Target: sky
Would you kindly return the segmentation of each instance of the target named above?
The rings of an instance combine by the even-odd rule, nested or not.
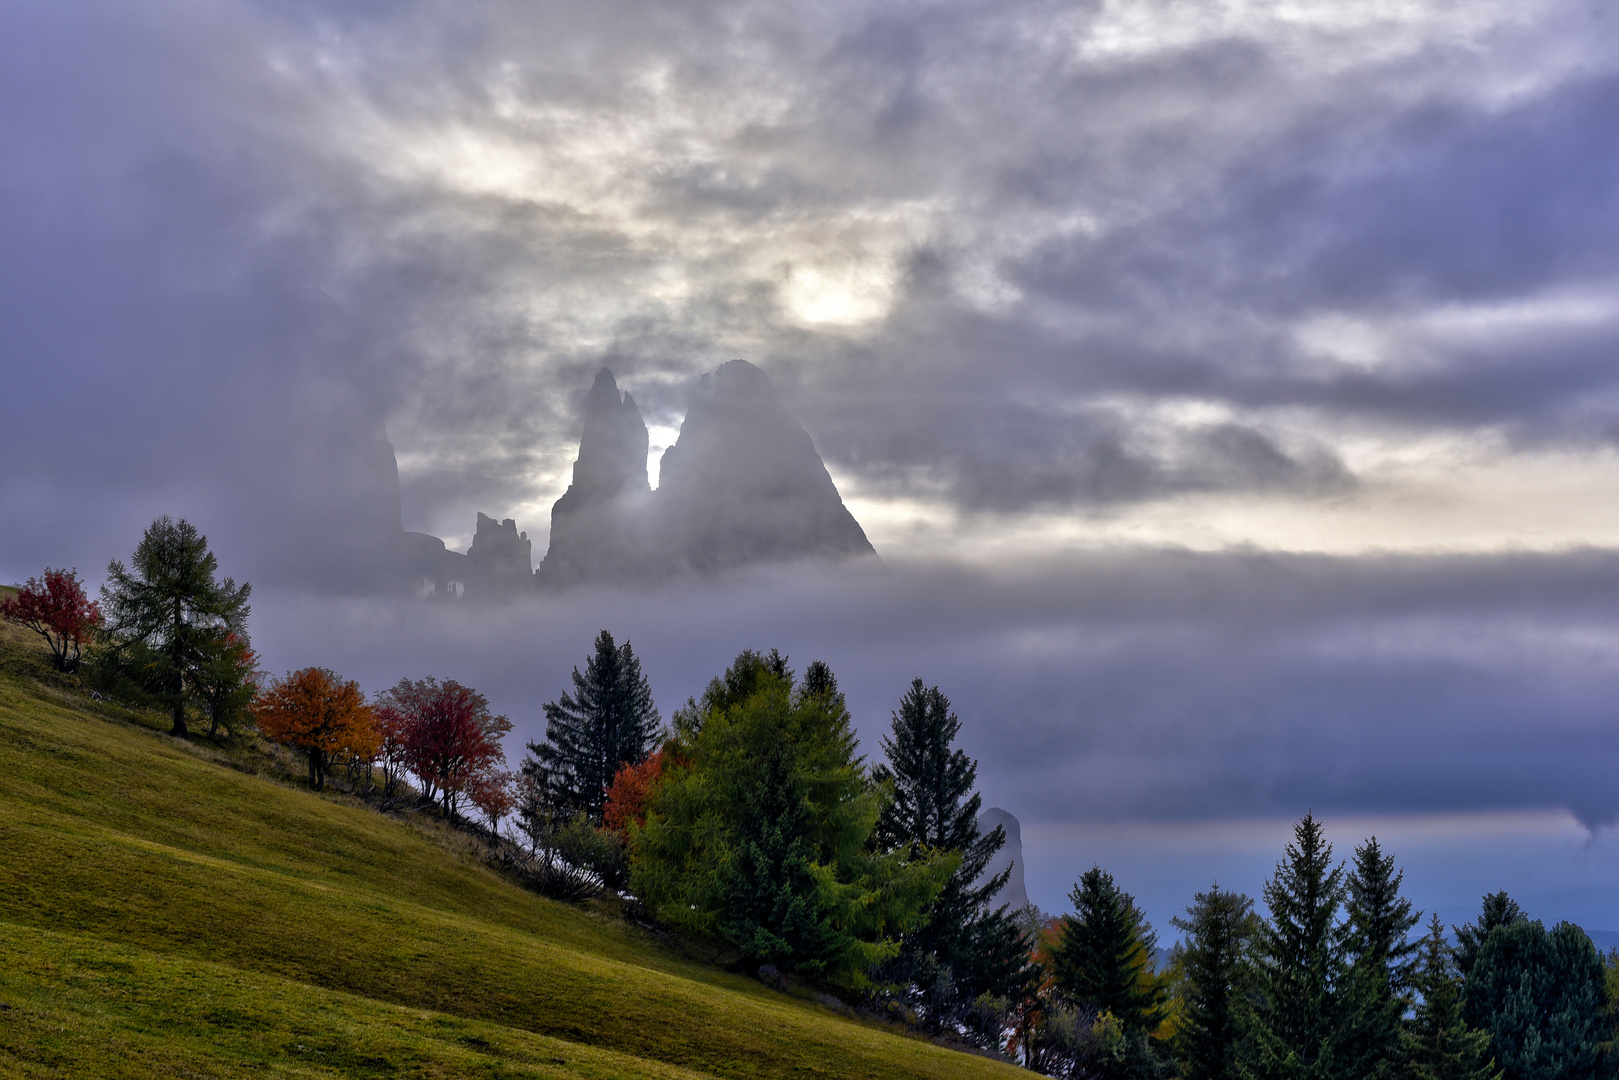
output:
[[[746,646],[833,663],[871,756],[910,678],[939,684],[956,705],[986,799],[1021,819],[1031,897],[1052,912],[1083,869],[1106,864],[1159,928],[1212,880],[1257,895],[1295,819],[1314,810],[1342,856],[1373,832],[1400,860],[1417,905],[1461,922],[1486,890],[1508,888],[1534,915],[1619,932],[1619,501],[1619,320],[1618,15],[1599,2],[820,2],[380,3],[19,0],[0,9],[0,580],[70,564],[95,583],[158,513],[186,515],[210,536],[224,571],[255,582],[254,638],[273,670],[320,662],[378,689],[405,675],[440,674],[480,686],[528,739],[601,626],[634,640],[666,716]],[[390,517],[465,549],[477,511],[516,519],[543,554],[550,506],[567,484],[590,378],[606,364],[648,418],[652,479],[699,375],[734,357],[758,364],[802,423],[890,571],[877,579],[795,570],[633,593],[589,592],[494,608],[448,608],[361,596],[368,522]],[[371,498],[390,443],[400,473],[398,502]]]

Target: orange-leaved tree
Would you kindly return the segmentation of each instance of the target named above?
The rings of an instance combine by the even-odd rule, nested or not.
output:
[[[58,670],[73,671],[78,667],[83,648],[103,620],[99,604],[88,599],[75,571],[57,570],[46,567],[42,581],[32,577],[12,596],[0,603],[0,617],[21,624],[45,638]]]
[[[661,747],[638,764],[626,763],[620,766],[607,790],[603,814],[605,827],[627,841],[631,822],[640,827],[645,825],[647,801],[662,781],[666,749]]]
[[[274,680],[253,705],[252,713],[261,732],[275,741],[302,749],[307,756],[311,788],[322,791],[331,763],[341,755],[373,757],[381,744],[374,715],[356,681],[344,680],[328,669],[309,667]]]

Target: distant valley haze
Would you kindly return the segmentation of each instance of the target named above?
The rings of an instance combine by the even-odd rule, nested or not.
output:
[[[1619,172],[1617,15],[1585,0],[1401,4],[957,3],[910,5],[613,0],[591,5],[91,2],[0,9],[0,582],[73,566],[94,586],[159,514],[187,518],[206,534],[225,574],[253,582],[252,640],[270,671],[329,666],[371,691],[426,674],[474,685],[515,722],[513,759],[603,628],[633,643],[665,719],[746,647],[831,664],[871,762],[913,677],[949,695],[985,801],[1019,823],[1028,898],[1057,914],[1080,872],[1101,863],[1171,942],[1170,918],[1213,882],[1257,896],[1296,820],[1313,809],[1342,858],[1371,833],[1398,858],[1414,905],[1459,923],[1504,888],[1534,917],[1619,933]]]

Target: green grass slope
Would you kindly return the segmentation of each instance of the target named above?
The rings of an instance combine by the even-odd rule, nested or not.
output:
[[[726,1077],[983,1077],[1015,1075],[1012,1067],[906,1038],[690,960],[619,918],[534,897],[420,828],[280,781],[227,768],[207,746],[169,739],[148,719],[94,702],[44,668],[42,648],[13,627],[0,628],[0,1006],[0,1076]]]

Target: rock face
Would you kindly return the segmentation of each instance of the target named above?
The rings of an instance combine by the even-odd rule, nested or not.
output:
[[[519,533],[514,519],[508,518],[498,522],[480,512],[477,516],[474,540],[466,555],[466,590],[478,598],[496,598],[532,589],[534,577],[531,560],[531,543],[525,533]]]
[[[809,436],[784,407],[766,374],[740,359],[701,379],[676,441],[661,458],[659,489],[650,491],[646,472],[647,431],[630,395],[620,395],[610,371],[602,368],[591,390],[572,485],[553,508],[550,547],[537,575],[541,586],[563,588],[582,583],[651,584],[690,574],[709,574],[747,565],[812,558],[833,559],[876,555],[863,530],[848,511]]]
[[[580,449],[569,488],[553,506],[549,548],[536,577],[542,584],[562,586],[583,581],[635,582],[646,579],[649,569],[650,488],[647,474],[648,431],[632,396],[620,393],[611,372],[604,367],[597,375],[587,398]]]
[[[706,573],[751,564],[813,558],[835,559],[876,554],[864,532],[844,504],[809,435],[785,409],[767,375],[746,361],[734,359],[700,381],[675,443],[662,456],[657,497],[657,533],[674,569]]]
[[[1012,814],[1000,808],[989,808],[978,818],[978,826],[981,833],[992,831],[998,824],[1006,830],[1007,842],[986,867],[980,882],[1004,871],[1011,865],[1012,872],[1006,885],[995,899],[995,907],[1004,902],[1016,910],[1028,904],[1024,872],[1024,865],[1019,821]]]

